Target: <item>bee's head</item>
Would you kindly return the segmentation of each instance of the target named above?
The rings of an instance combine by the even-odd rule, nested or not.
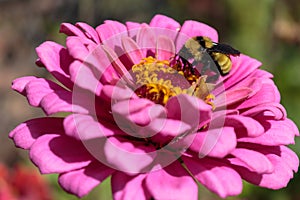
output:
[[[200,45],[204,48],[209,48],[213,47],[214,43],[213,42],[209,37],[201,36],[196,36],[194,39],[198,41]]]

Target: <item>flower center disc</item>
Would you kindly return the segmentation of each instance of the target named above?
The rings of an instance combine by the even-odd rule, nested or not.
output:
[[[214,97],[209,91],[214,87],[206,83],[206,76],[195,75],[191,71],[186,68],[182,68],[178,62],[174,63],[166,60],[158,60],[150,56],[141,60],[139,64],[134,65],[132,68],[133,76],[138,87],[135,92],[138,96],[142,98],[146,98],[158,104],[165,105],[170,98],[177,95],[182,94],[187,94],[198,97],[214,107],[212,102]]]

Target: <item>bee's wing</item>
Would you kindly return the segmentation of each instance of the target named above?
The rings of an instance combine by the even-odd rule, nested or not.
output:
[[[224,54],[229,55],[237,56],[240,55],[240,52],[229,45],[225,44],[214,43],[214,46],[208,50],[211,52],[216,52]]]

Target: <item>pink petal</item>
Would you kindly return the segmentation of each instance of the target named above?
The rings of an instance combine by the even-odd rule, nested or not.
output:
[[[50,93],[43,97],[40,103],[41,108],[42,108],[47,115],[51,115],[60,112],[72,112],[72,107],[73,109],[72,102],[72,93],[68,91],[57,91],[54,93]]]
[[[178,30],[180,28],[180,24],[178,22],[171,18],[164,15],[156,14],[158,15],[155,15],[152,19],[149,24],[151,28],[152,27],[156,27],[169,29],[174,30]]]
[[[128,30],[128,36],[134,39],[136,39],[136,36],[139,31],[140,27],[141,29],[141,24],[136,22],[132,22],[128,21],[127,23],[126,21],[127,32]]]
[[[70,95],[70,92],[66,90],[54,82],[46,79],[41,78],[37,78],[27,83],[26,87],[25,88],[27,95],[28,102],[31,103],[29,104],[36,107],[39,106],[43,98],[49,94],[54,93],[69,93]]]
[[[136,39],[138,45],[142,51],[143,53],[143,57],[153,56],[154,58],[154,52],[156,47],[156,43],[157,39],[154,31],[150,27],[146,25],[142,25],[137,34]]]
[[[154,103],[147,99],[132,99],[130,100],[120,101],[112,106],[112,111],[115,119],[118,123],[118,119],[121,123],[123,120],[123,118],[125,118],[127,122],[126,126],[133,125],[141,126],[145,126],[152,122],[155,118],[162,117],[166,116],[166,112],[163,106]]]
[[[201,127],[207,123],[210,119],[211,113],[211,106],[210,106],[201,100],[195,97],[192,97],[188,95],[177,95],[177,96],[170,98],[166,105],[167,113],[169,119],[174,119],[185,122],[186,123],[191,125],[191,127],[196,128]]]
[[[110,137],[106,142],[103,147],[105,152],[104,153],[106,158],[107,164],[113,168],[128,174],[133,174],[142,173],[147,171],[151,169],[151,164],[156,156],[156,149],[152,146],[145,146],[145,142],[135,141],[128,142],[128,139],[114,137]]]
[[[281,156],[284,162],[296,173],[298,172],[299,163],[299,159],[297,154],[293,151],[287,147],[285,146],[280,146],[281,152],[280,156]]]
[[[69,88],[72,88],[73,84],[70,80],[69,71],[68,73],[68,68],[73,59],[69,54],[67,50],[62,46],[54,42],[48,41],[49,42],[45,42],[35,49],[39,58],[39,62],[41,62],[54,77],[62,83]]]
[[[264,127],[257,121],[252,118],[239,115],[230,115],[226,117],[225,125],[228,126],[230,126],[234,128],[236,133],[238,137],[256,137],[264,133]]]
[[[90,115],[78,114],[72,114],[65,118],[63,123],[66,134],[70,136],[79,140],[89,140],[97,138],[113,136],[114,135],[123,135],[124,133],[114,124],[108,122],[102,121],[98,121],[98,119]]]
[[[246,112],[241,113],[242,115],[247,116],[258,118],[261,116],[264,118],[267,117],[272,117],[276,120],[278,120],[285,119],[287,115],[286,112],[285,108],[280,104],[278,103],[266,103],[268,104],[264,104],[258,105],[245,111]]]
[[[180,25],[178,22],[171,18],[163,15],[159,15],[159,14],[154,16],[149,24],[149,26],[154,28],[155,31],[158,36],[165,36],[173,41],[175,41],[177,35],[180,29]]]
[[[229,154],[235,149],[237,144],[236,140],[236,136],[234,130],[234,128],[230,127],[224,127],[222,128],[214,128],[210,129],[210,127],[207,131],[203,132],[198,132],[192,144],[189,148],[191,150],[198,153],[199,156],[203,157],[207,155],[212,157],[221,158],[222,158]]]
[[[180,121],[169,119],[165,119],[159,118],[152,121],[149,130],[142,129],[143,133],[139,134],[142,135],[146,137],[151,137],[151,141],[156,141],[161,144],[169,143],[169,142],[177,137],[181,137],[185,135],[186,134],[191,133],[191,129],[190,125]]]
[[[176,199],[180,200],[185,199],[194,199],[194,200],[198,199],[198,192],[197,185],[192,178],[182,166],[177,161],[163,169],[149,173],[145,180],[145,185],[154,199],[169,199],[176,200]]]
[[[238,166],[242,166],[253,172],[255,172],[259,174],[268,173],[272,173],[274,169],[273,165],[272,164],[268,159],[266,156],[259,152],[252,150],[240,148],[236,148],[233,152],[230,153],[236,158],[229,158],[230,163]]]
[[[104,50],[108,57],[115,70],[118,72],[119,76],[127,82],[125,83],[131,84],[133,83],[133,79],[130,74],[127,70],[123,63],[121,61],[118,56],[109,46],[103,45],[102,44],[102,49]]]
[[[231,89],[225,92],[221,95],[218,95],[214,101],[214,105],[215,104],[217,108],[215,109],[218,109],[230,106],[243,101],[248,98],[248,97],[252,92],[253,91],[249,88],[245,87],[241,88],[243,87],[235,89]]]
[[[182,47],[186,41],[192,37],[199,36],[206,36],[212,39],[212,41],[217,42],[218,42],[218,35],[216,30],[209,26],[200,22],[189,20],[187,21],[185,21],[181,28],[175,43],[176,48],[176,52],[178,52]]]
[[[185,158],[184,162],[191,173],[195,176],[198,181],[210,190],[218,195],[223,198],[230,196],[234,196],[240,194],[242,191],[242,180],[239,174],[229,166],[216,160],[205,158],[199,160],[195,160],[192,158]]]
[[[217,42],[218,42],[218,35],[217,31],[213,28],[203,23],[191,20],[188,20],[184,22],[180,31],[181,34],[185,34],[189,36],[189,37],[200,36],[206,36],[212,39],[212,41]]]
[[[94,89],[99,83],[99,79],[102,84],[108,84],[106,83],[112,84],[117,81],[116,80],[120,79],[118,74],[114,69],[111,64],[112,64],[110,60],[107,56],[107,53],[100,47],[102,46],[99,46],[92,51],[91,51],[88,57],[86,57],[83,63],[81,62],[76,61],[71,64],[70,69],[71,79],[78,85],[79,85],[84,88],[88,88],[94,93]],[[89,80],[91,83],[87,83],[86,80]],[[93,84],[91,81],[95,82]],[[87,86],[82,86],[85,85]]]
[[[101,24],[100,26],[96,27],[96,31],[97,31],[99,36],[102,43],[107,40],[113,36],[122,34],[122,35],[127,32],[127,29],[125,25],[117,21],[110,20],[106,20],[105,23],[106,24]],[[117,42],[117,46],[121,46],[121,42],[120,40],[118,44]],[[120,39],[121,39],[121,37],[117,37]],[[109,47],[112,48],[114,47]]]
[[[64,129],[62,125],[63,119],[64,118],[46,117],[44,118],[38,118],[29,120],[19,125],[13,130],[10,132],[9,137],[13,139],[15,143],[16,146],[25,149],[29,149],[36,140],[38,138],[43,135],[48,134],[57,134],[61,135],[64,134]]]
[[[100,41],[99,36],[95,29],[89,25],[85,23],[79,22],[75,24],[77,25],[76,26],[82,29],[86,36],[88,38],[94,41],[95,43],[100,44]]]
[[[101,41],[101,43],[113,50],[118,56],[118,57],[122,57],[120,56],[124,55],[124,51],[122,51],[122,37],[128,36],[126,26],[123,24],[119,22],[110,20],[106,20],[104,24],[102,24],[96,28],[96,32],[97,31]]]
[[[55,133],[50,135],[44,135],[40,137],[35,141],[31,147],[30,152],[30,157],[33,162],[37,165],[42,173],[58,173],[67,172],[73,170],[79,169],[86,166],[90,163],[92,158],[80,141],[75,140],[70,137],[57,135]]]
[[[159,60],[170,60],[171,57],[175,55],[175,47],[174,43],[170,38],[163,36],[159,36],[157,39],[156,54],[156,58]]]
[[[141,60],[143,57],[142,51],[141,51],[139,46],[138,46],[134,40],[129,37],[123,37],[122,40],[122,45],[126,53],[126,57],[127,55],[128,57],[133,64],[138,64]]]
[[[272,103],[279,103],[280,101],[280,96],[279,92],[277,88],[271,80],[267,80],[269,81],[267,83],[263,83],[262,88],[253,96],[245,101],[240,105],[237,107],[240,109],[242,109],[254,107],[261,104]]]
[[[83,32],[77,27],[69,23],[62,23],[60,27],[60,33],[64,33],[68,36],[76,36],[80,37],[85,38],[85,36]]]
[[[111,178],[113,196],[115,200],[121,200],[125,199],[136,200],[147,200],[151,198],[150,194],[147,191],[144,185],[145,174],[141,174],[136,176],[129,176],[125,174],[120,172],[117,172],[112,175],[112,180]]]
[[[68,36],[66,40],[66,45],[70,55],[74,58],[83,62],[87,56],[88,56],[90,52],[89,51],[87,48],[87,44],[91,43],[91,41],[87,39],[82,38],[74,36]]]
[[[60,175],[58,181],[62,188],[68,192],[76,195],[81,198],[82,197],[86,195],[94,188],[98,185],[114,172],[114,170],[105,166],[98,162],[93,162],[86,167],[82,169],[72,171],[61,174]]]
[[[242,54],[240,56],[236,57],[232,57],[232,67],[231,71],[228,76],[225,77],[225,81],[224,84],[225,88],[229,88],[238,83],[242,80],[247,77],[261,66],[261,63],[258,61],[252,58]]]
[[[270,146],[286,145],[290,144],[294,144],[294,137],[297,132],[295,134],[295,130],[293,122],[291,125],[290,121],[285,120],[281,121],[279,121],[269,120],[265,122],[261,122],[263,126],[267,127],[266,128],[265,133],[257,137],[253,138],[240,138],[239,137],[238,142],[244,142],[253,143]]]
[[[18,78],[13,81],[12,84],[12,89],[16,91],[25,96],[27,95],[26,92],[26,86],[30,81],[38,79],[37,77],[31,76],[26,76],[24,77]]]
[[[249,182],[253,184],[272,189],[279,189],[287,186],[288,182],[293,176],[293,172],[292,170],[296,171],[299,165],[299,161],[297,155],[286,147],[282,148],[282,147],[278,147],[270,148],[270,147],[260,150],[259,151],[265,154],[268,159],[274,167],[274,172],[267,174],[262,174],[262,175],[252,172],[243,168],[236,168],[244,179]]]
[[[244,87],[250,88],[252,92],[249,96],[250,97],[251,97],[261,90],[263,84],[263,80],[259,78],[255,77],[251,78],[248,78],[243,80],[236,84],[232,87],[231,86],[230,90],[240,88],[246,88]],[[226,90],[229,90],[229,88],[226,88]]]
[[[273,75],[269,72],[265,71],[261,69],[258,69],[256,70],[248,76],[251,77],[253,77],[267,79],[272,79],[273,77]]]
[[[101,95],[100,93],[101,98],[105,99],[106,101],[110,102],[114,100],[120,101],[132,99],[136,99],[139,98],[130,88],[126,87],[125,88],[117,86],[111,85],[104,85],[101,91]]]

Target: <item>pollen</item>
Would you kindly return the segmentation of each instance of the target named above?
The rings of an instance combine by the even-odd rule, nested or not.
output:
[[[214,98],[213,94],[209,93],[210,86],[205,82],[207,77],[203,76],[198,76],[186,71],[187,70],[181,70],[175,65],[171,62],[167,60],[159,60],[150,56],[143,59],[137,64],[132,67],[133,77],[134,77],[137,88],[135,92],[138,96],[142,98],[146,98],[158,104],[165,105],[170,98],[177,95],[182,94],[186,94],[197,97],[203,100],[214,108],[213,102]]]

